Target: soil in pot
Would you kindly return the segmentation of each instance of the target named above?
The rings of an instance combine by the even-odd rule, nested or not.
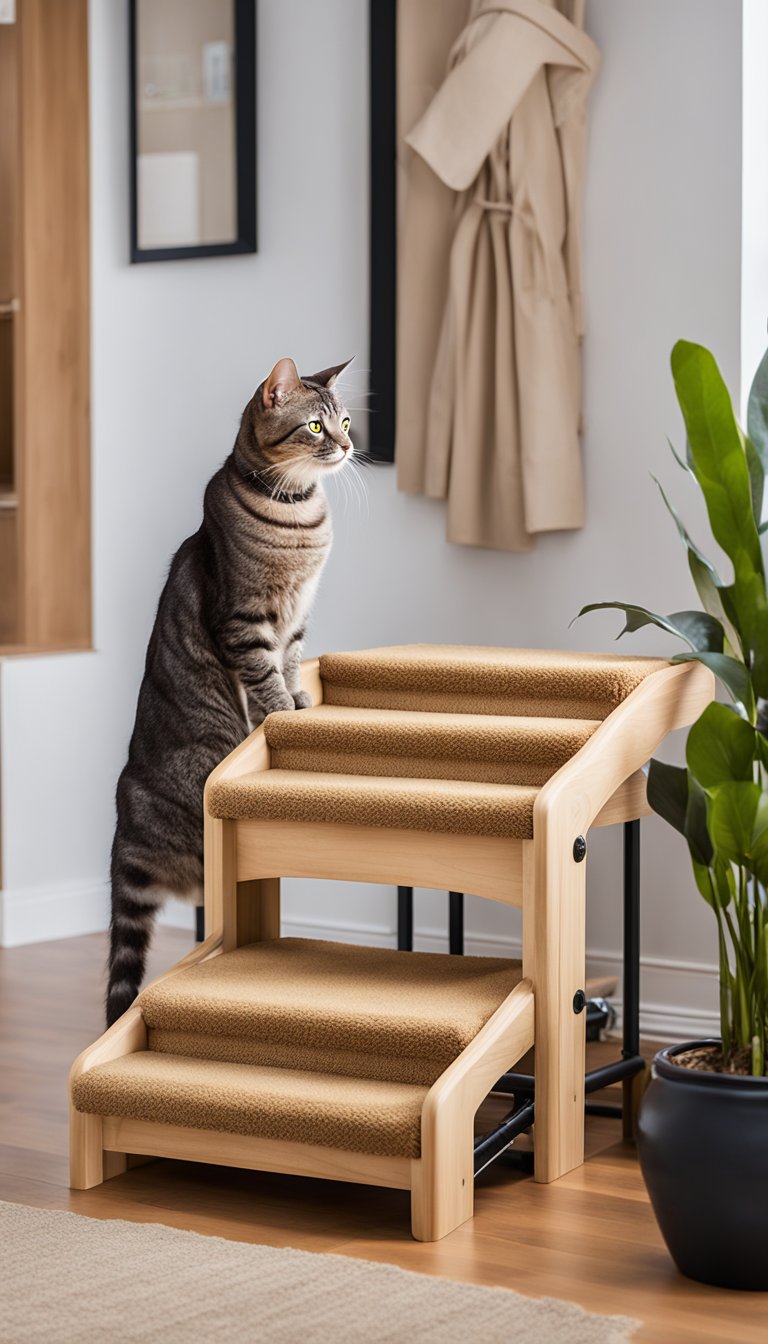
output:
[[[768,1291],[768,1078],[723,1071],[720,1042],[698,1041],[662,1050],[654,1059],[652,1081],[642,1101],[638,1125],[638,1150],[643,1174],[662,1234],[677,1266],[685,1276],[720,1287]],[[706,1067],[689,1067],[696,1058]],[[677,1057],[687,1055],[686,1066]]]

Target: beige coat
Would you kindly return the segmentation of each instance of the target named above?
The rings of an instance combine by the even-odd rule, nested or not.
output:
[[[581,308],[578,225],[583,170],[586,99],[600,58],[594,44],[579,27],[581,0],[563,0],[560,11],[545,0],[472,0],[471,17],[452,47],[444,80],[433,95],[429,76],[420,82],[411,69],[399,97],[402,129],[418,93],[427,104],[404,137],[407,184],[400,220],[398,308],[398,407],[396,452],[399,488],[448,500],[448,536],[451,541],[516,551],[530,549],[538,532],[583,526],[584,509],[579,437]],[[421,52],[443,46],[462,15],[459,0],[439,6],[446,22],[434,28],[426,0],[399,0],[399,60],[409,31],[421,33]],[[414,64],[418,46],[409,49]]]

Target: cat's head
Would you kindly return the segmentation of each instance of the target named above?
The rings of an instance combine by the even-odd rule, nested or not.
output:
[[[252,434],[244,448],[247,464],[260,474],[262,480],[282,490],[304,489],[326,473],[340,470],[354,451],[349,433],[350,417],[335,385],[339,376],[351,361],[325,369],[310,376],[300,376],[292,359],[285,357],[277,362],[268,377],[256,391],[249,408]]]

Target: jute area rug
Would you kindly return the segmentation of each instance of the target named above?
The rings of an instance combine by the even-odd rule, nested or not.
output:
[[[534,1344],[621,1344],[630,1339],[637,1321],[589,1314],[575,1305],[552,1299],[532,1299],[504,1289],[472,1286],[347,1257],[239,1243],[156,1225],[92,1218],[0,1202],[0,1337],[9,1344],[204,1344],[426,1344],[509,1344],[510,1339],[525,1339]]]

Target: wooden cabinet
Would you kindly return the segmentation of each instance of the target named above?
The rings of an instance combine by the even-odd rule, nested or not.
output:
[[[43,649],[89,647],[91,635],[90,519],[90,290],[87,0],[16,0],[16,22],[0,24],[0,648]]]

